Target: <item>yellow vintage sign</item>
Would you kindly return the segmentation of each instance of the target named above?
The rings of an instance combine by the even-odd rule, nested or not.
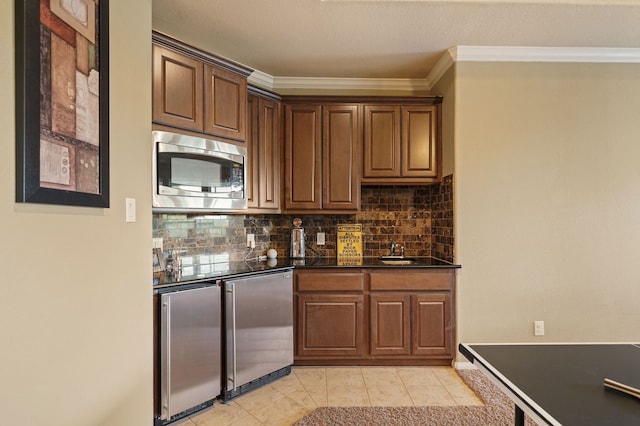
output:
[[[362,224],[344,224],[337,226],[337,264],[341,266],[350,265],[362,265],[362,260],[363,256],[362,251]]]

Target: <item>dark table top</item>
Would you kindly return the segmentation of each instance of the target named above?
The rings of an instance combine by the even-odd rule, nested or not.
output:
[[[418,268],[459,268],[461,266],[430,257],[417,258],[415,263],[408,265],[390,265],[382,263],[378,258],[363,258],[361,263],[345,265],[337,262],[336,258],[316,258],[296,259],[280,258],[264,261],[233,261],[192,265],[183,265],[182,274],[155,273],[153,285],[155,289],[191,284],[219,279],[224,279],[244,275],[271,271],[275,272],[292,268],[301,269],[334,268]]]
[[[460,344],[460,352],[476,365],[480,366],[489,377],[505,385],[518,398],[517,404],[526,412],[532,410],[550,424],[575,425],[640,425],[640,400],[626,394],[605,388],[602,383],[608,378],[640,389],[640,344],[623,344],[515,344],[511,345],[479,344]]]

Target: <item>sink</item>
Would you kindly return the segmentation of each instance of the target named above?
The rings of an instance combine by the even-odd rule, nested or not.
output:
[[[408,265],[416,263],[416,259],[408,257],[400,256],[382,256],[379,258],[383,264],[394,265]]]

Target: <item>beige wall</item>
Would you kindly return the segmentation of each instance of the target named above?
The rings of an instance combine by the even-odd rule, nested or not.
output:
[[[640,64],[458,63],[456,68],[455,133],[457,260],[463,266],[458,276],[459,340],[464,342],[575,341],[640,341],[640,277],[637,266],[640,255],[640,122]],[[533,320],[546,321],[546,336],[533,337]]]
[[[2,266],[0,314],[0,424],[85,426],[90,425],[143,425],[152,423],[152,323],[149,249],[151,244],[150,155],[149,145],[151,114],[150,63],[151,0],[133,1],[111,0],[111,109],[111,207],[107,209],[20,204],[15,203],[15,167],[13,1],[0,1],[0,51],[4,53],[0,70],[0,132],[4,154],[0,159],[0,257]],[[125,223],[124,197],[137,199],[137,223]]]

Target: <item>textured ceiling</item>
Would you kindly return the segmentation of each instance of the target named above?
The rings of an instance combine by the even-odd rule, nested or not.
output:
[[[284,77],[385,78],[425,78],[442,54],[449,48],[456,46],[620,47],[640,49],[640,0],[567,0],[563,1],[487,0],[243,0],[152,0],[153,28],[202,49],[233,60],[273,76]]]

